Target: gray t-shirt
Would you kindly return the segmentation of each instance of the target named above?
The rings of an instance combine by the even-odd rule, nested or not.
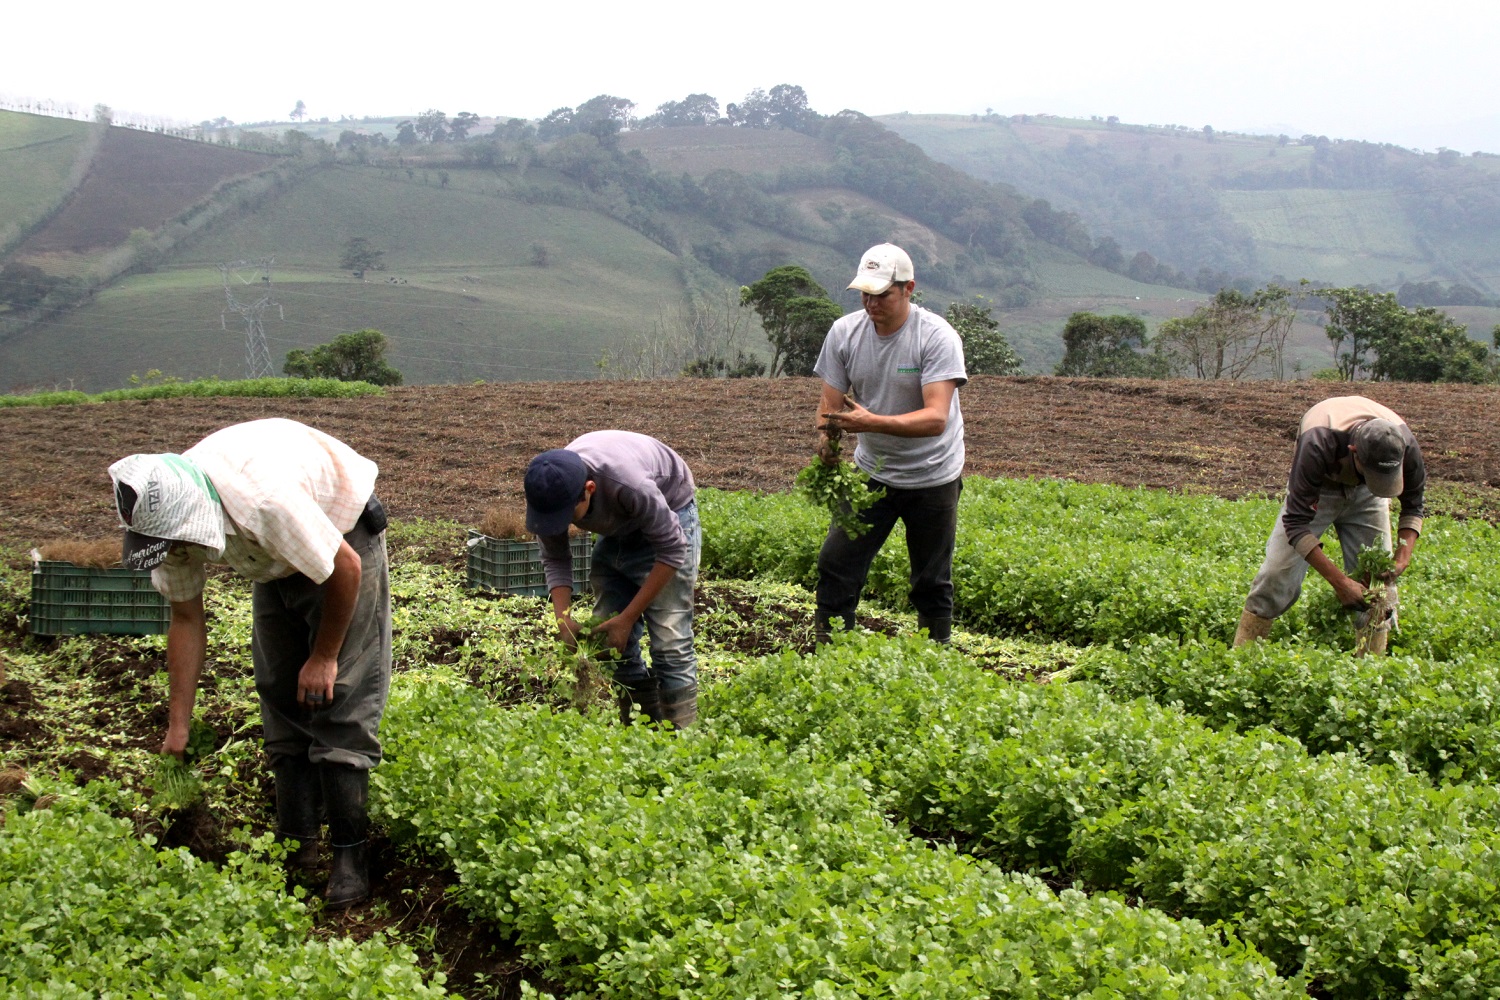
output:
[[[904,325],[890,336],[881,336],[864,310],[843,316],[832,325],[813,371],[834,389],[852,394],[858,403],[877,415],[898,415],[923,408],[922,387],[930,383],[955,379],[960,387],[967,382],[961,338],[945,318],[914,304]],[[947,484],[961,476],[965,459],[962,417],[958,393],[954,392],[945,430],[937,436],[911,438],[866,432],[859,434],[853,462],[882,483],[901,488],[925,488]]]
[[[695,483],[689,467],[671,447],[648,435],[618,430],[603,430],[583,434],[565,446],[580,456],[597,487],[585,516],[574,522],[578,527],[604,536],[619,536],[639,532],[654,551],[655,560],[678,569],[687,564],[690,546],[675,513],[695,500]],[[538,538],[548,590],[572,584],[572,565],[567,533]]]

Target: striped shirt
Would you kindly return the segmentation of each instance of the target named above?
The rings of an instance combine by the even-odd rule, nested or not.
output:
[[[225,518],[226,544],[223,561],[251,581],[264,583],[301,573],[318,584],[330,578],[344,534],[353,529],[374,490],[378,467],[335,438],[290,419],[271,418],[234,425],[213,433],[183,453],[203,470],[219,495]],[[209,552],[198,546],[175,545],[167,559],[152,572],[153,586],[170,601],[190,600],[203,592]]]

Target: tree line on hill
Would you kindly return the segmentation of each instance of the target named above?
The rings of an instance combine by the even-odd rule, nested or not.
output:
[[[1252,377],[1286,378],[1285,346],[1300,307],[1319,304],[1326,313],[1325,331],[1333,345],[1336,367],[1317,376],[1340,380],[1494,383],[1500,379],[1500,325],[1493,332],[1495,351],[1469,338],[1466,329],[1433,307],[1404,308],[1393,294],[1354,288],[1292,289],[1272,284],[1248,294],[1225,288],[1188,316],[1166,321],[1153,339],[1140,316],[1075,312],[1062,330],[1065,352],[1054,373],[1063,376],[1237,380]],[[669,367],[625,370],[625,374],[715,378],[811,376],[828,330],[844,311],[803,266],[785,263],[740,290],[738,302],[725,302],[725,326],[712,308],[688,321],[697,323],[697,334],[678,344],[659,336],[643,348]],[[388,340],[377,330],[365,329],[312,349],[289,351],[283,372],[294,377],[363,381],[381,385],[401,385],[402,375],[384,359]],[[1017,375],[1023,366],[993,317],[990,301],[951,302],[944,315],[960,335],[969,375]],[[744,327],[730,314],[736,306],[755,313],[772,352],[768,364],[737,340]]]
[[[1298,141],[1284,135],[1266,146],[1267,162],[1236,168],[1209,167],[1191,153],[1174,152],[1163,159],[1160,144],[1095,141],[1076,134],[1058,149],[1032,144],[994,173],[1054,201],[1086,207],[1091,225],[1127,242],[1152,250],[1165,268],[1161,282],[1213,292],[1206,286],[1201,269],[1235,275],[1232,283],[1248,294],[1254,285],[1244,277],[1257,273],[1254,238],[1220,203],[1219,190],[1390,190],[1413,228],[1428,238],[1444,235],[1482,235],[1500,226],[1500,185],[1495,184],[1490,154],[1475,152],[1468,159],[1453,149],[1427,155],[1391,144],[1304,135]],[[1208,129],[1172,133],[1186,142],[1218,142],[1218,133]],[[1000,128],[1009,128],[1013,118],[991,114],[983,118]],[[1290,157],[1282,152],[1292,144],[1309,149],[1311,155]],[[1111,122],[1112,128],[1148,131]],[[1142,261],[1135,276],[1146,270]]]
[[[1344,381],[1362,380],[1471,383],[1500,383],[1500,324],[1492,332],[1493,348],[1470,338],[1465,326],[1431,306],[1404,307],[1395,294],[1355,287],[1314,289],[1305,282],[1296,290],[1272,284],[1247,295],[1233,288],[1221,289],[1210,301],[1186,317],[1166,320],[1152,340],[1141,317],[1078,312],[1069,317],[1062,334],[1065,352],[1054,373],[1068,376],[1227,379],[1261,377],[1286,378],[1285,351],[1287,338],[1300,308],[1322,308],[1325,315],[1324,329],[1333,347],[1335,367],[1314,376]]]
[[[1024,306],[1036,293],[1027,246],[1035,239],[1065,248],[1104,268],[1144,281],[1191,287],[1191,281],[1146,253],[1127,254],[1112,237],[1092,238],[1077,215],[939,163],[865,115],[849,110],[825,117],[812,109],[802,86],[783,83],[722,106],[712,94],[696,93],[660,105],[653,114],[637,116],[634,101],[606,93],[554,110],[536,123],[513,119],[495,123],[488,136],[471,135],[478,117],[466,111],[451,119],[435,108],[398,125],[394,144],[408,154],[437,147],[455,151],[468,166],[499,169],[537,162],[579,182],[587,192],[611,191],[604,210],[676,253],[691,252],[713,269],[744,283],[778,263],[760,248],[738,245],[732,238],[704,239],[684,248],[662,216],[673,211],[700,213],[728,233],[746,223],[794,238],[828,243],[847,255],[889,237],[895,221],[867,208],[848,211],[833,203],[820,209],[823,226],[811,221],[783,196],[811,187],[848,187],[878,199],[965,247],[951,260],[918,259],[929,283],[956,293],[973,286],[992,290],[1000,307]],[[707,125],[797,131],[830,142],[838,151],[833,164],[787,166],[771,177],[720,169],[700,178],[654,171],[639,152],[622,153],[618,140],[622,131]],[[334,149],[365,161],[390,140],[349,130],[343,132]],[[538,186],[522,192],[539,201],[554,201],[567,195]]]

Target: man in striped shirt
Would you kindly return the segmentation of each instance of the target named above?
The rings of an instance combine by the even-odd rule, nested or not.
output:
[[[169,713],[163,752],[181,756],[186,746],[208,639],[203,597],[207,562],[223,562],[253,582],[252,656],[266,749],[275,773],[278,835],[299,845],[287,859],[293,868],[317,867],[319,827],[326,812],[334,860],[325,897],[329,908],[346,908],[370,895],[366,857],[368,772],[381,758],[378,728],[386,701],[392,663],[384,512],[373,493],[378,468],[337,439],[289,419],[263,419],[223,428],[181,454],[134,454],[110,466],[119,514],[126,528],[123,559],[126,567],[151,570],[153,586],[171,603],[172,613],[168,634]]]
[[[1312,567],[1330,584],[1342,606],[1357,611],[1365,610],[1367,585],[1355,578],[1358,552],[1375,545],[1391,553],[1390,499],[1399,497],[1401,509],[1393,571],[1386,578],[1394,595],[1394,582],[1408,567],[1422,528],[1426,472],[1421,450],[1405,421],[1389,408],[1359,395],[1329,398],[1309,408],[1301,421],[1284,505],[1267,543],[1265,558],[1252,586],[1233,642],[1237,646],[1266,637],[1275,620],[1297,601],[1307,569]],[[1338,534],[1344,565],[1342,571],[1322,550],[1320,537],[1331,525]],[[1378,628],[1376,652],[1383,651],[1387,628]]]

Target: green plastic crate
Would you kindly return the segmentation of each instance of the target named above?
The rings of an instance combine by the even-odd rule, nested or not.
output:
[[[31,633],[40,635],[111,634],[144,635],[166,633],[170,621],[170,604],[151,586],[151,572],[120,568],[102,569],[80,567],[71,563],[43,560],[34,563],[29,628]]]
[[[466,586],[471,589],[499,592],[515,595],[544,596],[548,595],[538,542],[533,540],[523,541],[493,538],[470,528],[466,544]],[[575,591],[587,590],[594,538],[591,534],[576,534],[571,537],[570,546],[573,562],[573,587]]]

